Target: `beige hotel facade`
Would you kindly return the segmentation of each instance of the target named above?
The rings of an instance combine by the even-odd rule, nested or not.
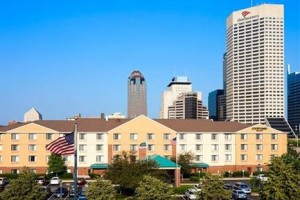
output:
[[[190,120],[184,119],[151,119],[143,115],[141,115],[133,119],[103,119],[79,118],[76,122],[78,126],[77,138],[78,160],[78,174],[81,176],[88,175],[89,172],[103,173],[108,165],[112,163],[113,156],[121,153],[130,151],[134,152],[138,159],[142,159],[146,156],[157,154],[169,158],[176,155],[187,152],[192,152],[195,156],[194,163],[204,163],[209,166],[206,170],[215,173],[226,171],[230,171],[245,170],[251,172],[264,169],[272,156],[279,156],[287,152],[287,134],[260,124],[254,125],[249,125],[236,122],[216,122],[204,119],[194,119]],[[74,127],[75,121],[59,120],[41,120],[37,121],[22,123],[17,123],[0,127],[0,173],[18,173],[25,165],[37,173],[47,173],[47,166],[48,159],[51,153],[46,150],[45,146],[59,137],[74,131]],[[74,160],[73,155],[66,157],[66,164],[69,172],[73,172]],[[141,153],[139,145],[144,142],[148,144],[145,152]],[[171,145],[171,139],[176,138],[176,145]]]

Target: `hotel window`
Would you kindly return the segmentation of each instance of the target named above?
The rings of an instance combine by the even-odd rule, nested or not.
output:
[[[243,161],[247,161],[247,154],[242,154],[241,157],[242,162]]]
[[[120,145],[113,145],[113,150],[116,151],[120,151],[121,149]]]
[[[2,144],[0,144],[0,151],[4,150],[3,149]]]
[[[259,161],[263,160],[263,155],[261,154],[256,154],[256,160]]]
[[[271,144],[271,150],[274,150],[272,151],[277,150],[278,150],[278,145],[276,144]]]
[[[46,155],[45,158],[46,162],[48,163],[50,156],[51,155]]]
[[[13,174],[19,174],[19,169],[12,169],[11,172]]]
[[[148,141],[149,140],[153,140],[154,138],[154,134],[152,133],[148,133],[147,136]]]
[[[185,151],[186,149],[186,144],[180,144],[180,149],[181,151]]]
[[[103,133],[97,133],[96,135],[96,139],[99,140],[103,140]]]
[[[2,155],[0,155],[0,162],[2,162]]]
[[[230,154],[225,154],[225,161],[231,161],[232,159],[232,155]]]
[[[121,137],[120,133],[114,133],[113,135],[113,139],[116,140],[120,140],[121,138]]]
[[[62,158],[66,161],[68,162],[71,161],[71,156],[67,155],[62,155]]]
[[[179,139],[182,140],[186,140],[186,134],[182,133],[179,134]]]
[[[96,151],[102,151],[103,149],[103,145],[101,144],[97,144],[96,147]]]
[[[36,174],[37,170],[35,169],[30,169],[30,171]]]
[[[203,145],[201,144],[196,144],[195,149],[196,147],[196,151],[202,151],[203,149]]]
[[[165,144],[164,147],[164,151],[168,151],[172,148],[169,147],[172,145],[169,145]]]
[[[225,144],[225,149],[226,151],[230,151],[232,149],[232,145],[230,144]]]
[[[261,134],[256,134],[256,140],[262,140],[263,139],[263,135]]]
[[[28,145],[28,150],[31,151],[36,151],[36,145],[30,144],[32,145]]]
[[[278,138],[278,134],[271,134],[271,139],[273,140],[277,140]]]
[[[203,155],[196,155],[196,161],[203,161]]]
[[[241,144],[241,150],[247,150],[248,149],[248,145],[246,144]]]
[[[218,151],[219,149],[219,145],[217,144],[213,144],[212,143],[211,148],[213,151]]]
[[[212,155],[211,158],[212,163],[213,162],[217,162],[218,160],[218,155]]]
[[[271,158],[278,157],[278,154],[271,154],[270,156]]]
[[[28,138],[30,140],[36,140],[37,138],[35,137],[37,137],[36,133],[29,133]]]
[[[150,151],[154,151],[154,145],[153,144],[149,144],[148,147],[149,152]]]
[[[96,158],[96,162],[103,162],[103,155],[97,155]]]
[[[232,134],[228,133],[226,133],[225,136],[225,140],[230,141],[232,138]]]
[[[12,133],[11,136],[11,140],[19,140],[19,134],[17,133]]]
[[[79,147],[79,151],[81,152],[86,151],[87,147],[88,146],[84,144],[80,144]]]
[[[53,134],[51,133],[47,133],[46,136],[46,140],[52,140],[53,138]]]
[[[14,156],[16,155],[12,156],[11,157],[11,162],[16,163],[14,162],[19,162],[19,156]]]
[[[86,138],[86,134],[84,133],[80,133],[79,136],[79,140],[85,140]]]
[[[263,150],[263,145],[261,144],[256,144],[256,150]]]
[[[130,140],[137,140],[137,133],[130,133]]]
[[[11,145],[11,151],[18,151],[19,149],[19,145]]]
[[[134,144],[130,145],[130,150],[133,151],[137,151],[138,149],[138,145]]]
[[[36,162],[36,156],[34,156],[30,155],[29,157],[28,155],[28,162]]]
[[[198,133],[196,135],[196,140],[202,140],[202,134]]]
[[[86,156],[79,156],[79,162],[82,162],[80,163],[85,162],[86,162]]]
[[[164,133],[164,137],[163,135],[164,139],[165,140],[170,140],[171,138],[169,133]]]
[[[0,170],[0,174],[3,174],[3,172],[1,168]]]
[[[212,134],[211,136],[211,140],[217,140],[218,139],[218,135],[216,134]]]
[[[241,140],[247,140],[247,134],[241,134]]]

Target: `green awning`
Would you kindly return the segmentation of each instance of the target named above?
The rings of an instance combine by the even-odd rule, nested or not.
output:
[[[192,163],[191,166],[197,168],[207,168],[210,166],[208,164],[204,163]]]
[[[94,164],[93,164],[89,167],[92,169],[108,169],[108,164],[102,164],[96,163]]]
[[[148,158],[148,159],[152,160],[154,160],[158,165],[160,170],[161,169],[174,169],[182,167],[178,164],[177,164],[169,159],[159,155],[155,154],[153,155],[148,156]],[[147,159],[147,158],[145,158],[143,159]]]

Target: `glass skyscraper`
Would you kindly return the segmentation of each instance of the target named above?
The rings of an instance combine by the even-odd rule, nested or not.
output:
[[[299,132],[300,120],[300,72],[294,72],[292,73],[288,72],[288,98],[288,121],[291,127],[295,132]]]

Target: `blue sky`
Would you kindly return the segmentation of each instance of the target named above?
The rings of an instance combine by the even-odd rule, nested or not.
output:
[[[0,88],[1,92],[0,101],[0,124],[5,124],[10,120],[22,121],[25,112],[34,107],[42,113],[44,119],[62,119],[80,113],[84,116],[99,116],[101,112],[108,114],[115,112],[127,113],[127,79],[132,70],[140,70],[144,75],[148,85],[148,115],[153,118],[158,118],[161,95],[174,75],[186,75],[192,80],[193,90],[202,91],[204,102],[207,106],[208,93],[222,87],[222,58],[225,48],[226,19],[231,12],[249,7],[252,0],[219,0],[108,0],[104,1],[98,0],[52,0],[34,1],[0,0]],[[292,64],[292,70],[300,71],[300,0],[275,0],[269,1],[253,0],[253,6],[264,2],[271,3],[283,3],[285,7],[285,64]]]

